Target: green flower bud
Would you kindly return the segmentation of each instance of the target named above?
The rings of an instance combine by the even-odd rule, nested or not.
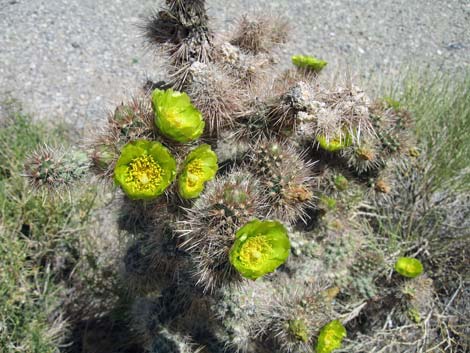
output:
[[[246,224],[237,231],[235,241],[230,251],[229,258],[231,263],[243,277],[254,280],[268,273],[272,272],[286,261],[290,251],[290,242],[288,237],[286,228],[278,221],[262,221],[255,219]]]
[[[173,181],[176,175],[176,161],[170,153],[168,149],[158,142],[143,140],[137,140],[127,143],[122,149],[121,154],[116,164],[114,171],[114,179],[116,183],[120,185],[124,192],[132,199],[152,199],[160,196]]]
[[[204,130],[205,124],[201,112],[192,105],[190,98],[186,93],[175,91],[172,89],[163,90],[157,89],[152,92],[152,99],[155,115],[155,123],[160,132],[167,137],[178,142],[184,143],[192,141],[200,137]]]
[[[326,196],[327,195],[321,195],[319,201],[319,208],[325,211],[331,211],[336,209],[337,202],[336,201],[334,198]]]
[[[339,138],[341,137],[336,137],[332,139],[328,140],[327,140],[326,136],[322,135],[316,136],[316,140],[319,144],[321,148],[327,151],[331,152],[335,152],[340,150],[351,145],[352,143],[352,139],[350,134],[346,134],[346,136]]]
[[[395,270],[400,274],[403,276],[410,278],[414,278],[422,274],[423,270],[423,265],[418,259],[406,257],[401,257],[396,261],[395,266]]]
[[[288,325],[290,333],[298,340],[304,342],[308,342],[309,338],[309,334],[307,325],[306,325],[304,320],[298,319],[294,319],[296,320],[289,320]]]
[[[300,68],[303,68],[317,72],[321,71],[327,64],[327,62],[316,58],[312,56],[296,55],[291,57],[292,63],[296,66]]]
[[[420,323],[421,321],[421,316],[419,312],[416,308],[410,308],[407,312],[409,319],[416,323]]]
[[[179,193],[183,199],[190,199],[198,197],[203,190],[205,182],[213,179],[216,174],[218,168],[217,159],[217,155],[212,151],[210,146],[206,144],[203,144],[189,153],[184,162],[183,170],[178,180]]]
[[[349,183],[348,179],[342,175],[341,174],[334,177],[334,184],[336,188],[340,191],[343,191],[348,189]]]
[[[346,337],[346,329],[339,320],[334,320],[327,324],[322,328],[318,337],[316,348],[316,353],[329,353],[336,349],[340,348],[342,343],[343,338]]]

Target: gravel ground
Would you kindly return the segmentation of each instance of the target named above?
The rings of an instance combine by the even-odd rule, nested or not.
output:
[[[0,0],[0,97],[9,94],[22,102],[26,110],[41,118],[64,118],[79,127],[92,126],[104,118],[106,110],[134,92],[148,79],[161,77],[160,61],[144,48],[136,26],[141,16],[147,14],[158,1],[140,0]],[[287,64],[291,53],[312,54],[330,61],[329,70],[343,70],[347,67],[363,76],[396,74],[408,65],[450,71],[470,67],[470,0],[438,0],[295,0],[261,1],[243,0],[208,0],[208,7],[216,27],[228,29],[237,14],[263,9],[286,15],[292,22],[292,39],[282,51],[281,62]]]

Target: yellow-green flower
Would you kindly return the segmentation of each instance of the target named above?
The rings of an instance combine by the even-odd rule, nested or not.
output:
[[[176,162],[168,149],[158,142],[143,140],[138,140],[127,143],[122,149],[114,170],[114,177],[115,181],[131,199],[152,199],[162,194],[165,190],[173,181],[176,175]]]
[[[296,66],[300,68],[303,68],[317,72],[321,71],[327,64],[327,62],[316,58],[312,56],[296,55],[291,57],[292,63]]]
[[[395,270],[400,274],[403,276],[410,278],[414,278],[420,275],[423,271],[423,265],[418,259],[406,257],[401,257],[396,261],[395,266]]]
[[[318,337],[316,348],[316,353],[329,353],[336,349],[340,348],[342,343],[343,338],[346,337],[346,330],[342,324],[339,320],[334,320],[327,324],[322,328]]]
[[[285,262],[290,252],[290,242],[288,237],[286,228],[278,221],[261,221],[256,219],[249,222],[239,229],[235,235],[236,239],[230,251],[229,258],[231,263],[242,276],[254,280],[264,275],[273,271]]]
[[[152,99],[155,115],[155,123],[160,132],[167,137],[178,142],[186,143],[194,140],[200,137],[204,130],[205,124],[201,112],[191,104],[190,98],[186,93],[175,91],[172,89],[163,90],[157,89],[152,92]]]
[[[317,135],[316,140],[319,144],[321,148],[327,151],[331,152],[335,152],[340,150],[351,145],[352,143],[352,139],[350,134],[346,134],[346,135],[341,137],[337,137],[328,140],[325,135]]]
[[[217,159],[217,155],[212,151],[210,145],[204,144],[199,146],[189,153],[184,162],[183,170],[178,180],[179,194],[185,199],[190,199],[198,197],[201,192],[203,191],[205,182],[213,179],[218,169]]]

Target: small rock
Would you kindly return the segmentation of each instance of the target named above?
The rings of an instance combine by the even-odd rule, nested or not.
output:
[[[466,47],[461,43],[453,43],[449,44],[446,48],[449,50],[456,50],[463,49]]]

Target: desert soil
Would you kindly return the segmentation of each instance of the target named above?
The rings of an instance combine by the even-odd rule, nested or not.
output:
[[[140,0],[0,0],[0,97],[11,96],[21,101],[27,111],[39,118],[64,119],[81,128],[94,126],[104,119],[107,110],[138,90],[146,80],[163,78],[162,60],[144,46],[137,24],[158,5],[158,1]],[[311,54],[329,61],[328,70],[338,72],[350,71],[361,77],[396,75],[406,71],[407,67],[420,68],[428,67],[437,71],[458,71],[470,67],[470,0],[438,0],[281,0],[277,1],[259,0],[208,0],[207,5],[215,27],[226,30],[232,26],[236,17],[245,12],[251,13],[261,10],[283,15],[291,19],[291,40],[280,52],[280,63],[285,66],[289,64],[289,56],[296,53]]]

